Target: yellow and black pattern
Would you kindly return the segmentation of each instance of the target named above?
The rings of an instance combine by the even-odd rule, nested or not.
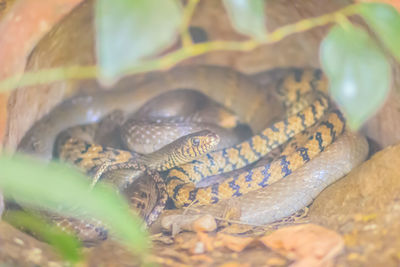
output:
[[[320,69],[307,68],[305,69],[297,68],[293,68],[286,76],[277,83],[276,87],[276,91],[282,100],[284,105],[285,110],[293,110],[295,105],[302,104],[304,96],[315,94],[317,92],[321,92],[327,94],[328,82],[326,78]]]
[[[135,160],[139,155],[123,150],[115,149],[94,144],[79,138],[69,137],[58,142],[58,155],[61,160],[71,163],[78,167],[91,176],[97,173],[102,166],[109,166],[99,174],[101,175],[112,170],[123,169],[136,170],[141,172],[145,172],[150,176],[154,183],[158,193],[157,203],[144,219],[147,225],[151,225],[158,217],[164,208],[168,197],[166,190],[165,182],[158,171],[150,170],[144,165]],[[67,217],[46,213],[56,224],[63,229],[75,234],[83,240],[105,240],[108,235],[108,231],[103,223],[97,220],[88,218],[82,219]],[[137,176],[128,172],[123,175],[121,182],[126,185],[131,184],[131,176]],[[130,199],[130,204],[135,207],[135,204],[142,204],[142,206],[137,206],[135,210],[139,213],[145,208],[144,204],[135,199]],[[79,132],[84,133],[94,133],[93,127],[80,127]],[[112,177],[114,183],[116,177]]]
[[[201,188],[196,188],[194,183],[188,182],[176,176],[171,176],[167,177],[167,191],[177,207],[187,206],[193,204],[199,205],[216,203],[223,199],[240,196],[253,190],[265,187],[290,174],[320,153],[340,135],[344,132],[345,126],[345,121],[340,111],[336,110],[328,114],[327,118],[319,123],[314,133],[310,136],[308,141],[302,146],[297,148],[294,153],[288,154],[283,154],[278,158],[267,165],[255,168],[249,171],[237,172],[231,177],[227,178],[224,182]]]
[[[177,177],[184,181],[196,183],[210,176],[224,173],[241,168],[258,160],[275,148],[284,143],[291,138],[302,131],[314,125],[317,121],[323,117],[329,106],[329,102],[327,98],[321,94],[314,102],[301,111],[281,121],[275,123],[271,126],[265,129],[259,134],[254,136],[248,140],[232,147],[212,152],[205,155],[189,163],[178,166],[168,171],[165,177]]]
[[[343,118],[338,110],[329,113],[326,119],[319,123],[316,131],[311,134],[308,141],[303,146],[297,147],[293,153],[282,154],[279,158],[264,166],[254,168],[249,171],[238,171],[222,183],[202,188],[196,188],[194,184],[208,177],[240,169],[258,160],[275,148],[283,144],[296,135],[313,126],[325,116],[330,104],[325,94],[327,90],[327,81],[320,70],[310,69],[294,69],[276,84],[277,95],[284,100],[284,105],[290,114],[283,120],[275,123],[250,139],[235,146],[203,155],[189,163],[177,166],[167,171],[165,177],[168,195],[174,200],[177,207],[186,206],[192,204],[210,204],[215,203],[222,199],[239,196],[253,190],[262,188],[288,175],[320,153],[344,131],[345,123]],[[114,166],[133,168],[130,164],[135,155],[127,151],[109,148],[87,143],[71,138],[64,145],[63,151],[60,156],[89,172],[93,172],[97,166],[101,166],[107,162]],[[178,157],[172,153],[169,159],[168,168],[177,165]],[[143,157],[147,163],[151,164],[151,160],[157,160],[157,157]],[[197,156],[198,149],[188,153]],[[180,155],[187,150],[182,149]],[[303,103],[307,103],[305,109]]]
[[[141,170],[151,170],[164,171],[181,164],[189,162],[198,157],[213,150],[219,142],[219,136],[208,130],[204,130],[187,135],[180,138],[169,144],[161,149],[149,154],[143,155],[128,151],[109,147],[105,147],[83,139],[76,135],[83,135],[87,133],[95,133],[92,131],[86,133],[80,125],[62,134],[57,140],[56,150],[60,159],[75,165],[87,173],[92,174],[100,167],[109,166],[101,172],[125,168],[131,168]]]
[[[96,133],[97,125],[93,125],[79,126],[69,129],[62,133],[57,139],[55,148],[58,155],[59,159],[72,164],[76,166],[93,178],[92,185],[95,185],[99,179],[105,175],[104,179],[108,182],[114,184],[119,189],[128,187],[140,174],[147,173],[153,180],[158,192],[158,198],[157,203],[146,217],[145,220],[148,225],[152,224],[157,218],[165,206],[168,196],[166,190],[166,186],[163,179],[158,171],[163,171],[183,162],[187,162],[198,156],[208,152],[215,148],[219,141],[219,136],[208,130],[204,130],[182,137],[161,149],[150,154],[144,155],[140,155],[132,152],[106,147],[93,143],[93,138]],[[62,217],[54,218],[57,224],[63,223],[66,229],[71,229],[77,231],[84,229],[85,234],[90,234],[99,239],[103,239],[106,237],[101,233],[107,233],[104,227],[95,225],[88,223],[82,225],[83,221]],[[111,172],[116,170],[124,170],[120,174]],[[132,200],[131,205],[135,203],[138,204],[140,202]]]
[[[275,89],[280,97],[284,100],[286,109],[290,109],[294,114],[281,121],[275,123],[250,139],[232,147],[209,153],[189,163],[181,165],[172,169],[166,174],[166,178],[171,177],[178,177],[184,181],[196,183],[210,176],[216,175],[239,169],[258,160],[274,149],[302,131],[314,125],[317,121],[321,119],[329,107],[329,102],[325,96],[327,85],[326,79],[322,74],[321,70],[317,69],[304,69],[294,68],[282,79],[278,81]],[[308,95],[312,96],[314,100],[312,103],[302,104],[302,109],[289,106],[292,103],[300,103]]]
[[[90,175],[94,174],[98,168],[107,164],[118,166],[129,163],[131,164],[131,168],[135,168],[139,170],[146,170],[145,166],[138,163],[135,159],[137,158],[137,154],[129,151],[121,150],[108,147],[104,147],[96,144],[85,141],[79,138],[69,137],[70,138],[65,138],[63,142],[60,142],[59,147],[58,156],[60,160],[71,163]]]
[[[218,144],[220,140],[219,136],[209,130],[203,130],[180,137],[171,143],[152,153],[144,155],[140,155],[137,160],[152,169],[160,171],[164,171],[176,166],[189,162],[213,150]]]

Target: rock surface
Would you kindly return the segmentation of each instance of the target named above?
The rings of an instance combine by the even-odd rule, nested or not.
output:
[[[400,145],[396,145],[379,152],[349,175],[326,189],[315,201],[310,209],[309,220],[341,233],[345,237],[346,253],[339,257],[337,265],[366,266],[397,266],[400,262],[400,214]]]

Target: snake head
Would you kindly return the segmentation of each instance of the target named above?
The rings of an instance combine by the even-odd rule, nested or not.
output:
[[[137,160],[151,169],[162,171],[167,170],[176,166],[190,162],[199,157],[215,149],[220,140],[219,136],[210,130],[203,130],[183,136],[169,144],[154,152],[149,154],[142,154]]]
[[[219,136],[213,132],[209,130],[202,130],[182,137],[178,139],[180,144],[177,152],[181,154],[180,158],[184,158],[186,162],[190,161],[194,159],[215,149],[218,144],[220,140]]]

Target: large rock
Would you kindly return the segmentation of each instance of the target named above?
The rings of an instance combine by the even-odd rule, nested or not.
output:
[[[338,263],[354,266],[398,266],[400,259],[400,211],[400,143],[377,153],[372,158],[356,169],[349,175],[326,189],[315,201],[310,209],[309,217],[310,221],[323,225],[344,235],[346,246],[346,252],[338,259]]]

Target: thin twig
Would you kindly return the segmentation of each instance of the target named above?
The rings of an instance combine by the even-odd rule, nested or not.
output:
[[[338,17],[356,15],[359,11],[359,4],[353,4],[337,11],[313,18],[305,19],[295,23],[280,27],[266,36],[266,39],[262,42],[252,39],[244,41],[212,41],[184,46],[158,59],[145,61],[138,65],[128,70],[124,75],[130,75],[149,71],[164,70],[172,67],[183,60],[196,56],[217,51],[250,51],[262,45],[275,43],[292,34],[303,32],[315,27],[325,25],[336,22]],[[97,77],[97,66],[82,66],[64,67],[47,69],[15,75],[5,79],[0,82],[0,92],[11,90],[18,86],[22,87],[49,83],[67,79],[74,80],[79,80],[93,78]],[[194,5],[195,1],[189,1]]]

